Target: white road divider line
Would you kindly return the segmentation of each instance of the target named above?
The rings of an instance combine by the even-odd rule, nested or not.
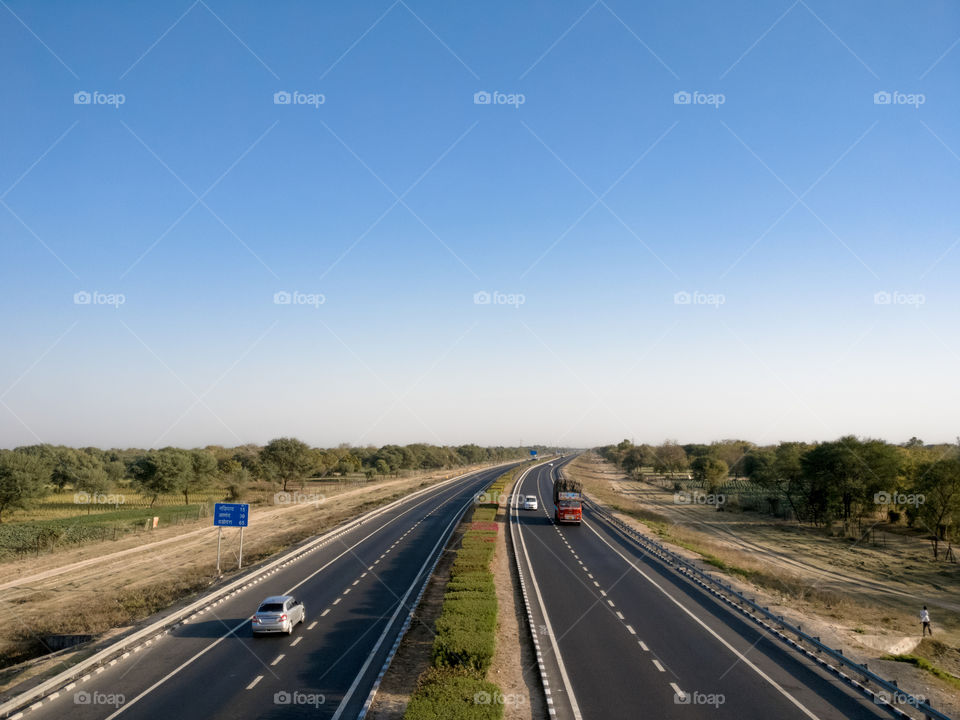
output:
[[[812,720],[819,720],[819,718],[779,684],[728,642],[701,619],[678,600],[667,590],[641,569],[631,560],[610,543],[589,523],[583,521],[584,525],[626,562],[638,573],[649,582],[694,621],[723,645],[742,662],[754,671],[787,699],[805,715]]]
[[[308,624],[307,630],[311,630],[315,628],[318,623],[318,621],[313,621],[309,626]],[[321,616],[325,615],[330,610],[326,610]]]
[[[302,636],[299,636],[293,640],[290,644],[291,647],[295,647],[297,645],[301,642],[303,638]]]
[[[247,687],[246,685],[246,690],[250,690],[254,688],[263,678],[265,676],[261,675],[258,675]]]
[[[271,664],[271,666],[276,666],[285,656],[285,654],[279,654]]]
[[[654,664],[658,671],[662,672],[666,672],[664,668],[658,660],[655,659],[651,661]]]

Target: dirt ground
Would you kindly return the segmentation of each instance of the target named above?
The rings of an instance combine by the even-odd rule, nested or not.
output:
[[[143,618],[209,586],[215,581],[217,530],[208,518],[195,523],[174,526],[113,541],[85,545],[71,550],[0,564],[0,635],[0,654],[6,661],[38,652],[42,636],[57,634],[92,634],[98,639],[108,638]],[[327,490],[323,502],[291,504],[252,510],[249,527],[244,530],[243,560],[246,566],[374,507],[421,487],[470,471],[470,467],[346,488],[333,494]],[[89,652],[85,649],[23,662],[0,672],[0,691],[56,665]],[[226,575],[236,569],[239,531],[227,528],[224,532],[221,565]]]
[[[717,562],[740,570],[726,573],[733,586],[762,600],[771,610],[783,615],[860,662],[866,662],[881,675],[898,681],[904,688],[932,699],[935,707],[950,714],[960,713],[960,690],[911,665],[882,659],[887,654],[918,654],[944,670],[960,678],[960,565],[933,562],[928,542],[899,533],[875,532],[871,540],[856,542],[755,512],[718,512],[714,506],[674,504],[672,489],[629,478],[596,455],[588,452],[568,466],[568,474],[582,481],[588,497],[615,510],[620,518],[687,557],[713,560],[704,568],[718,573]],[[929,606],[937,639],[921,641],[918,614],[923,604]]]

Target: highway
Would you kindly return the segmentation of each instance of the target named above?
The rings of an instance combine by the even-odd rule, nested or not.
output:
[[[553,524],[552,477],[555,468],[545,465],[532,468],[517,485],[516,495],[537,495],[540,509],[527,512],[510,503],[510,529],[541,650],[550,707],[559,719],[659,718],[764,719],[890,718],[888,714],[743,618],[628,540],[598,514],[585,507],[582,526]]]
[[[127,720],[167,717],[181,720],[215,718],[358,718],[409,611],[462,512],[482,488],[507,469],[502,467],[478,472],[404,502],[295,561],[136,652],[71,687],[62,688],[58,696],[25,713],[32,720],[69,717],[73,720],[120,718]],[[290,635],[251,638],[250,617],[265,596],[290,593],[304,602],[308,619]]]

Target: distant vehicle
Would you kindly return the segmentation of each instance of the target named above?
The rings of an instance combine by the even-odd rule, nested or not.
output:
[[[305,608],[302,602],[289,595],[282,596],[270,596],[263,600],[252,618],[252,632],[254,636],[272,633],[281,633],[292,634],[295,625],[305,621]]]
[[[555,514],[555,521],[560,524],[582,524],[582,483],[566,478],[560,470],[560,477],[554,481],[553,490],[553,500],[556,507]]]
[[[528,495],[525,499],[523,505],[523,510],[538,510],[538,501],[535,495]]]

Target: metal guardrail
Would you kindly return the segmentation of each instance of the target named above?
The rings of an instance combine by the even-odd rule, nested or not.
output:
[[[514,460],[490,466],[480,471],[467,472],[418,490],[336,526],[325,533],[287,551],[261,566],[252,568],[226,585],[204,594],[197,600],[158,619],[108,645],[98,652],[35,686],[0,703],[0,718],[18,717],[26,709],[38,707],[48,697],[54,697],[64,690],[72,689],[77,681],[95,673],[100,672],[166,633],[175,626],[205,612],[229,597],[244,590],[307,554],[324,546],[367,521],[385,513],[408,501],[456,482],[476,473],[512,464]]]
[[[866,664],[858,663],[843,655],[842,650],[832,648],[821,642],[819,637],[806,634],[799,625],[795,626],[785,620],[782,615],[776,615],[732,587],[713,577],[691,562],[648,537],[617,518],[610,511],[585,498],[585,504],[646,550],[672,566],[742,613],[770,630],[795,649],[802,652],[830,670],[844,681],[860,690],[878,705],[900,718],[911,718],[897,705],[906,706],[923,714],[927,720],[954,720],[948,716],[932,707],[928,701],[905,692],[893,681],[888,680],[871,671]],[[862,684],[828,663],[819,655],[825,655],[838,665],[849,669],[863,678]],[[784,635],[782,629],[798,637],[799,643]],[[736,605],[725,596],[734,596],[741,606]],[[873,683],[880,691],[867,687],[865,683]],[[772,623],[775,627],[763,621],[758,615]]]

